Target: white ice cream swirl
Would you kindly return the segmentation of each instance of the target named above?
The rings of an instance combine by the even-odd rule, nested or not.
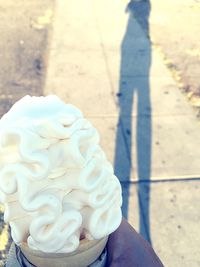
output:
[[[4,220],[10,223],[13,240],[17,244],[27,242],[30,248],[40,250],[44,252],[60,252],[67,253],[76,250],[79,245],[80,238],[99,239],[110,234],[118,227],[121,221],[121,189],[119,181],[115,176],[112,168],[99,144],[99,137],[97,131],[75,106],[63,103],[57,96],[37,97],[26,96],[16,103],[0,121],[0,200],[5,206]]]

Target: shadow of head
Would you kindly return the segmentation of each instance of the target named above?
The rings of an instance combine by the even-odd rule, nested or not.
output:
[[[149,31],[149,19],[151,7],[150,0],[131,0],[128,4],[125,11],[126,13],[130,13],[138,22],[144,30],[148,33]]]

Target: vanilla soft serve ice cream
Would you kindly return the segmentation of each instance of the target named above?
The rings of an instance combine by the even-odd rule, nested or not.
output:
[[[100,239],[112,233],[119,225],[121,221],[121,189],[119,181],[114,174],[112,165],[108,162],[104,153],[99,144],[99,136],[97,131],[78,109],[72,105],[63,103],[57,96],[37,97],[26,96],[12,106],[9,112],[0,119],[0,201],[4,203],[5,209],[4,220],[10,224],[12,237],[15,243],[19,245],[23,242],[27,243],[30,248],[49,253],[53,252],[64,253],[75,251],[78,247],[81,238],[91,239]]]

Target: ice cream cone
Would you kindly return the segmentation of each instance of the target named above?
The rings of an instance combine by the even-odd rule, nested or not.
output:
[[[25,256],[30,262],[38,267],[86,267],[97,260],[98,258],[101,254],[106,245],[108,237],[98,240],[87,240],[85,239],[80,241],[80,244],[78,248],[75,252],[69,253],[46,253],[36,250],[34,250],[30,249],[26,243],[22,243],[20,246],[21,250]]]
[[[20,261],[20,255],[27,265],[29,261],[38,267],[85,267],[94,262],[94,266],[106,260],[106,251],[102,253],[107,241],[106,237],[116,230],[121,223],[122,215],[121,211],[122,193],[120,182],[114,174],[113,168],[100,145],[100,139],[97,129],[85,118],[80,110],[71,104],[66,104],[55,95],[36,97],[26,96],[13,105],[9,112],[0,119],[0,194],[3,194],[3,202],[5,206],[5,221],[10,224],[12,237],[15,244],[23,244],[18,247],[14,246],[15,258]],[[97,239],[90,242],[84,237]]]

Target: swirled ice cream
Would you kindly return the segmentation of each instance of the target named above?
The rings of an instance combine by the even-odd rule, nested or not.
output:
[[[26,96],[14,104],[10,111],[3,116],[0,121],[0,200],[4,203],[5,209],[4,220],[10,224],[12,237],[15,243],[19,245],[23,242],[27,243],[30,248],[50,253],[52,252],[65,253],[75,251],[78,247],[81,238],[91,239],[100,239],[108,235],[118,227],[121,221],[121,189],[120,184],[113,172],[113,167],[108,161],[99,144],[99,136],[97,131],[88,120],[84,118],[80,110],[69,104],[65,104],[57,96],[37,97]]]

